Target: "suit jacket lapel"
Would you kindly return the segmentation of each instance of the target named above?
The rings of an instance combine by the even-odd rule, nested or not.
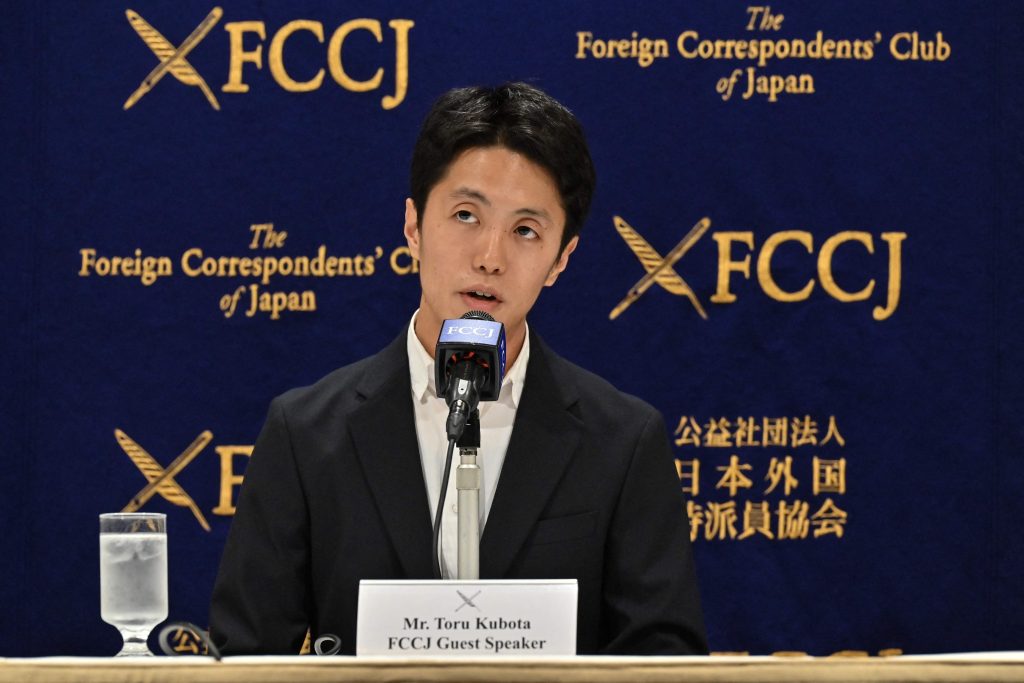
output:
[[[480,578],[499,578],[503,577],[536,523],[560,479],[578,444],[582,425],[579,420],[569,409],[578,399],[576,388],[566,381],[557,379],[553,365],[559,361],[537,336],[531,333],[531,351],[524,389],[494,499],[488,515],[480,547]]]
[[[349,427],[357,455],[393,545],[408,578],[430,578],[432,574],[431,563],[431,522],[416,435],[405,331],[394,342],[368,361],[368,366],[356,390],[364,402],[350,416]]]

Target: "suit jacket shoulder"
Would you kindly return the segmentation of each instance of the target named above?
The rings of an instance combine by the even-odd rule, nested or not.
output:
[[[272,404],[282,410],[288,418],[314,424],[321,422],[325,419],[338,420],[358,407],[363,399],[372,395],[381,388],[394,383],[409,385],[407,356],[405,348],[406,334],[404,330],[394,341],[377,353],[332,371],[311,385],[291,389],[274,398]]]
[[[581,400],[589,402],[593,407],[601,411],[601,416],[612,422],[646,420],[661,414],[652,405],[633,395],[622,391],[600,376],[562,357],[545,344],[539,337],[534,336],[535,343],[540,347],[556,381],[563,385],[572,386]]]

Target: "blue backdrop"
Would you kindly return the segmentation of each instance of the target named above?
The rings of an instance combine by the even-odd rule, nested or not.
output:
[[[720,651],[778,651],[1023,649],[1020,396],[1021,44],[1019,2],[786,2],[768,7],[738,2],[222,2],[134,0],[130,3],[9,3],[0,30],[4,154],[3,510],[2,656],[114,653],[120,637],[99,619],[97,513],[121,510],[146,483],[144,448],[160,472],[206,430],[185,468],[141,509],[168,513],[171,617],[206,624],[209,595],[247,455],[271,397],[375,351],[400,332],[418,301],[417,276],[401,235],[409,156],[421,120],[435,96],[453,86],[527,79],[565,102],[586,126],[600,182],[580,247],[557,286],[543,294],[529,321],[558,352],[652,403],[665,414],[690,515],[711,648]],[[702,216],[711,223],[668,273],[612,320],[609,315],[651,264],[659,263]]]

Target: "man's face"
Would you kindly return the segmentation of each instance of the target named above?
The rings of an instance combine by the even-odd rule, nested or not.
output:
[[[544,286],[551,286],[565,267],[578,239],[574,237],[562,252],[558,252],[566,220],[557,187],[547,171],[520,154],[503,147],[469,148],[454,159],[444,177],[432,188],[420,217],[411,200],[407,200],[404,232],[412,255],[419,260],[422,294],[416,329],[417,336],[428,350],[433,350],[442,320],[458,318],[470,310],[483,310],[505,325],[509,346],[509,362],[517,355],[525,337],[524,319]]]

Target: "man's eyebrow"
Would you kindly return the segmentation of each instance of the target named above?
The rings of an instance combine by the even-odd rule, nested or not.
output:
[[[550,220],[550,214],[546,211],[542,209],[522,208],[515,212],[516,214],[521,215],[533,216]]]
[[[460,187],[452,192],[451,197],[457,199],[461,198],[477,200],[484,205],[490,207],[491,203],[487,197],[479,191],[468,187]],[[515,214],[538,217],[550,220],[550,215],[546,210],[524,207],[515,211]]]
[[[464,198],[477,200],[486,206],[490,206],[490,202],[485,195],[478,191],[467,187],[461,187],[452,192],[452,198]]]

